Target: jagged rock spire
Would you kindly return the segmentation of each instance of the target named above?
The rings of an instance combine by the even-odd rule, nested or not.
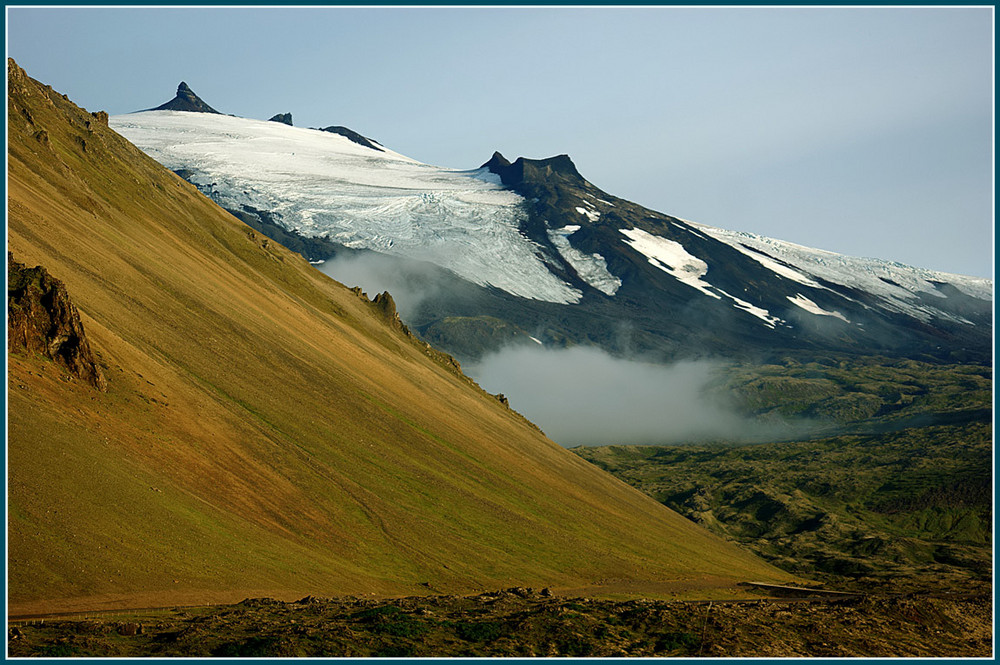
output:
[[[164,110],[187,111],[210,113],[220,114],[220,113],[206,103],[196,95],[183,80],[178,86],[176,94],[172,100],[150,110]]]

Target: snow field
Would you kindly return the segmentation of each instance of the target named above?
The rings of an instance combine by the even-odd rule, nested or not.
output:
[[[459,171],[426,165],[387,149],[384,153],[361,146],[340,135],[276,123],[220,115],[170,111],[152,111],[112,117],[109,125],[166,167],[191,171],[190,179],[224,207],[238,209],[248,206],[272,213],[284,226],[308,236],[324,236],[345,245],[431,261],[478,285],[493,286],[519,296],[558,303],[576,303],[583,295],[555,276],[545,267],[542,248],[521,234],[518,228],[526,215],[521,197],[503,188],[496,177],[485,170]]]
[[[920,301],[918,294],[943,299],[947,297],[934,284],[948,283],[967,295],[987,301],[992,300],[993,285],[991,280],[934,271],[878,259],[853,257],[803,246],[750,233],[732,231],[696,224],[696,228],[714,238],[730,245],[780,275],[808,286],[824,288],[816,280],[823,280],[874,294],[882,300],[886,309],[906,314],[925,322],[938,318],[968,323],[966,320]]]

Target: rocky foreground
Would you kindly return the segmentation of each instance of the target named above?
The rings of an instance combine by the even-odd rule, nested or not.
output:
[[[130,615],[10,622],[8,638],[9,656],[238,656],[242,657],[571,656],[881,657],[902,656],[943,657],[983,657],[992,654],[990,594],[955,596],[862,596],[832,600],[805,599],[695,602],[644,600],[620,601],[557,597],[548,592],[516,588],[473,596],[431,596],[384,600],[306,598],[289,603],[268,599],[247,599],[237,605],[136,612]]]

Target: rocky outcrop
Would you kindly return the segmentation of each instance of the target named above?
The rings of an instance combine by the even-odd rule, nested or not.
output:
[[[587,184],[578,171],[569,156],[564,154],[544,159],[537,160],[520,157],[513,163],[509,162],[501,153],[495,151],[490,160],[481,166],[500,176],[504,185],[518,191],[519,187],[527,185],[536,185],[554,181],[577,186]]]
[[[375,296],[371,303],[377,312],[378,311],[389,325],[396,329],[402,330],[404,326],[398,314],[394,300],[388,291],[383,291]]]
[[[381,319],[393,329],[399,332],[422,350],[424,354],[462,377],[465,381],[473,382],[463,372],[460,364],[452,355],[438,350],[425,341],[416,336],[400,319],[394,300],[388,291],[384,291],[376,295],[374,299],[369,300],[368,295],[358,285],[349,290],[367,303]]]
[[[293,127],[292,117],[292,113],[285,113],[283,114],[279,113],[270,118],[269,121],[282,123]]]
[[[102,391],[106,390],[106,381],[89,344],[77,309],[71,301],[64,284],[47,273],[43,267],[28,268],[14,259],[8,251],[8,352],[20,352],[40,354],[66,367],[70,374]]]
[[[384,152],[384,150],[377,142],[372,139],[367,138],[348,128],[341,126],[330,126],[319,130],[321,131],[339,134],[358,144],[375,150]]]
[[[146,109],[154,111],[163,110],[185,111],[209,113],[219,114],[220,112],[215,110],[201,99],[190,89],[186,83],[182,81],[179,85],[175,96],[172,100],[152,109]]]

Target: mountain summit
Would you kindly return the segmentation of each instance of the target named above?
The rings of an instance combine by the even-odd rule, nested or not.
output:
[[[566,181],[578,184],[585,181],[568,155],[563,154],[544,159],[527,159],[520,156],[512,165],[498,150],[482,167],[501,177],[503,184],[515,190],[526,185],[537,185],[541,183],[556,180]]]
[[[175,97],[171,100],[159,106],[149,110],[157,111],[162,110],[185,111],[218,114],[220,113],[206,103],[194,93],[186,83],[182,81],[178,86]]]
[[[276,124],[225,116],[190,115],[180,118],[141,113],[112,118],[110,125],[167,167],[178,172],[227,210],[279,241],[300,247],[314,263],[364,250],[382,262],[380,288],[392,289],[411,329],[467,362],[514,340],[554,347],[588,343],[615,354],[637,353],[666,362],[707,355],[731,359],[805,357],[828,353],[867,354],[956,362],[990,362],[992,355],[992,281],[938,272],[877,259],[844,256],[750,233],[706,226],[654,211],[601,190],[584,178],[568,155],[510,161],[497,152],[477,170],[446,169],[418,162],[375,145],[337,127],[308,135]],[[430,269],[439,283],[414,293],[412,311],[402,292],[424,279]],[[472,321],[504,332],[505,339],[469,332]],[[336,273],[343,261],[325,266],[336,279],[355,278]],[[424,268],[406,267],[405,261],[420,262]]]

